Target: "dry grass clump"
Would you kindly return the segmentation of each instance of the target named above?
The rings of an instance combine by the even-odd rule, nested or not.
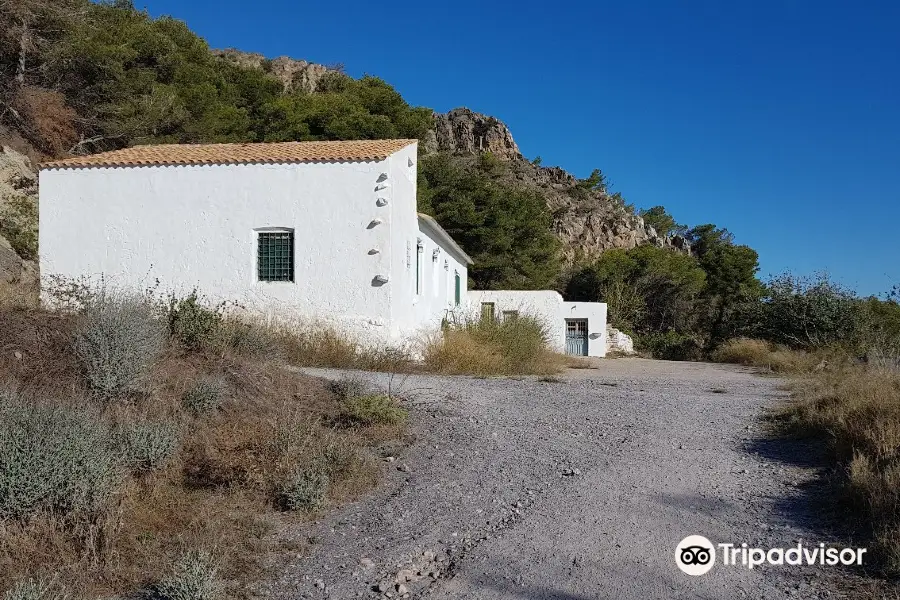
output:
[[[776,373],[797,374],[810,372],[823,361],[824,355],[819,353],[813,353],[776,346],[761,340],[745,338],[737,338],[724,343],[715,350],[710,358],[715,362],[739,364],[761,368]]]
[[[174,563],[171,574],[154,589],[156,600],[217,600],[223,597],[225,591],[221,581],[218,576],[218,566],[211,552],[199,550],[184,552]]]
[[[354,425],[370,426],[375,425],[398,425],[404,423],[408,415],[408,411],[400,406],[396,399],[384,394],[368,394],[349,398],[343,401],[341,415],[344,421]]]
[[[223,377],[206,377],[200,379],[182,395],[182,406],[196,415],[208,414],[219,409],[223,401],[223,395],[227,386]]]
[[[263,572],[259,557],[269,549],[265,536],[275,520],[297,518],[359,496],[375,484],[380,466],[370,455],[369,447],[402,435],[402,423],[372,419],[344,427],[345,401],[321,381],[292,373],[268,356],[280,357],[278,341],[270,332],[207,315],[203,306],[176,302],[175,319],[162,308],[153,316],[134,298],[92,296],[79,312],[57,314],[36,310],[0,310],[0,383],[16,393],[0,394],[0,590],[21,599],[43,589],[47,580],[73,598],[151,593],[160,598],[238,598],[247,596],[248,585]],[[328,481],[317,489],[303,488],[297,477],[301,473],[315,474],[302,484]],[[123,344],[131,336],[142,342],[140,352]]]
[[[354,368],[357,364],[360,350],[357,344],[333,328],[326,325],[315,325],[290,327],[283,324],[273,329],[284,349],[285,358],[289,363],[302,366],[319,367]]]
[[[834,369],[827,369],[797,384],[795,402],[776,417],[788,432],[827,440],[841,469],[838,482],[845,494],[836,500],[850,504],[849,514],[857,514],[875,542],[876,555],[885,571],[893,575],[900,573],[900,372],[896,369],[847,365]]]
[[[39,296],[39,289],[38,278],[34,276],[33,280],[23,280],[21,279],[10,282],[0,282],[0,308],[8,310],[15,309],[31,309],[36,308],[40,305]]]
[[[359,369],[390,372],[408,372],[413,370],[413,359],[410,352],[402,348],[366,345],[357,343],[352,336],[327,323],[318,322],[301,324],[277,323],[263,328],[279,348],[285,360],[290,364],[300,366],[351,369]]]
[[[536,374],[545,375],[557,373],[566,366],[567,358],[550,351],[547,327],[538,319],[529,315],[521,315],[517,318],[500,321],[477,317],[467,318],[462,324],[448,328],[428,340],[424,349],[424,362],[426,370],[449,374],[468,374],[480,376]]]
[[[69,600],[70,596],[63,586],[51,579],[30,579],[32,578],[15,583],[3,596],[1,600]]]

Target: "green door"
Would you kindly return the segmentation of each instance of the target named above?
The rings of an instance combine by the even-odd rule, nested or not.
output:
[[[566,319],[566,355],[588,356],[588,334],[587,319]]]

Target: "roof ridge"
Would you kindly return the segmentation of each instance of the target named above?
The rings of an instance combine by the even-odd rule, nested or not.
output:
[[[313,162],[357,162],[383,160],[388,156],[418,141],[414,139],[402,138],[383,140],[332,140],[265,142],[236,142],[193,144],[167,144],[141,145],[89,155],[45,162],[40,165],[39,169],[107,167],[126,167],[181,165],[253,164],[259,163],[274,164]]]

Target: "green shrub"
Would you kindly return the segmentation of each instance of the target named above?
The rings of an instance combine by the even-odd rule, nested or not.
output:
[[[115,492],[122,477],[119,460],[111,440],[110,430],[94,409],[83,407],[72,408],[24,402],[6,395],[0,395],[0,518],[24,519],[43,511],[78,519],[90,519],[104,511]]]
[[[2,600],[68,600],[70,596],[61,585],[53,581],[28,579],[15,584],[3,594]]]
[[[38,255],[38,211],[37,202],[32,198],[25,195],[12,195],[4,204],[0,205],[0,235],[8,240],[14,251],[22,258],[26,260],[35,260]]]
[[[119,428],[115,433],[114,439],[121,453],[123,462],[134,472],[148,472],[162,467],[177,451],[179,444],[179,437],[178,432],[174,426],[168,423],[141,422],[143,423],[130,423]]]
[[[358,377],[344,377],[338,380],[332,381],[328,384],[330,389],[341,401],[346,400],[364,395],[369,390],[369,386],[366,381]]]
[[[197,415],[209,413],[218,410],[222,402],[222,396],[226,388],[225,381],[221,378],[204,378],[197,382],[193,387],[186,391],[182,397],[182,403],[184,407]]]
[[[342,417],[349,423],[367,426],[382,424],[394,425],[403,423],[408,415],[408,411],[400,406],[396,400],[386,395],[378,394],[365,395],[347,398],[342,403]]]
[[[191,551],[181,555],[175,563],[171,575],[156,587],[156,600],[215,600],[223,596],[224,586],[218,576],[218,569],[215,561],[210,553],[203,551]]]
[[[146,298],[129,295],[119,295],[103,291],[87,299],[74,337],[73,346],[88,385],[99,398],[110,399],[138,391],[147,372],[162,350],[164,342],[164,330],[155,308]]]
[[[170,336],[184,347],[190,350],[196,350],[214,345],[220,337],[223,322],[222,311],[225,306],[221,304],[214,308],[208,308],[202,305],[198,292],[194,290],[186,297],[179,299],[173,295],[169,298],[167,319]]]
[[[321,508],[324,504],[329,484],[329,476],[320,470],[303,469],[296,472],[283,483],[278,491],[278,502],[282,509],[291,511],[300,510],[309,512]]]
[[[700,360],[703,355],[701,341],[689,334],[683,334],[673,331],[662,333],[652,333],[639,336],[637,341],[640,349],[651,353],[654,358],[663,360],[684,361]]]
[[[824,274],[813,278],[796,277],[788,273],[772,278],[767,287],[767,294],[761,306],[761,321],[757,327],[762,337],[773,342],[807,350],[824,347],[836,343],[846,343],[853,340],[862,324],[862,307],[854,293],[831,281]]]

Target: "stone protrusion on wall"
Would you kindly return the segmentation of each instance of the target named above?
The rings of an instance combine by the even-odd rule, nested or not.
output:
[[[376,185],[374,189],[375,193],[382,192],[382,193],[377,195],[375,201],[376,207],[382,208],[388,205],[389,201],[388,197],[390,192],[384,192],[391,186],[388,182],[389,176],[389,172],[381,172],[376,179]],[[385,274],[376,274],[373,278],[373,284],[378,286],[386,284],[389,280],[389,276]],[[370,222],[367,228],[372,229],[385,223],[384,219],[376,216]],[[380,248],[375,247],[368,250],[368,255],[373,256],[378,256],[381,252]],[[379,263],[377,267],[379,271],[384,266]]]

